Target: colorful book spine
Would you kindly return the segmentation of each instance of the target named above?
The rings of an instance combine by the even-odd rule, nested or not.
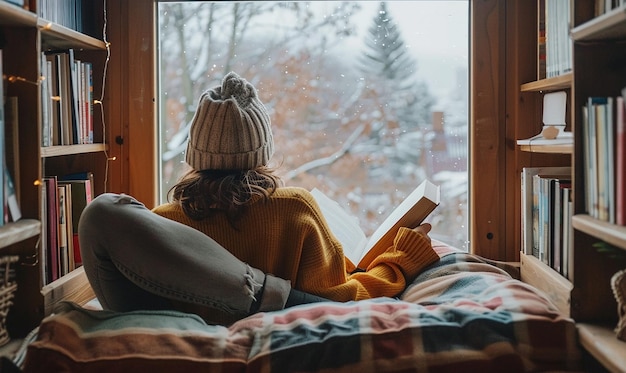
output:
[[[43,180],[46,186],[47,193],[45,202],[46,208],[47,231],[46,244],[48,248],[48,260],[46,264],[49,270],[48,273],[49,277],[48,282],[54,281],[59,278],[58,263],[58,240],[57,236],[58,230],[58,210],[57,187],[57,178],[53,176],[54,177],[44,177]]]
[[[5,167],[5,140],[4,117],[4,98],[3,85],[5,84],[0,84],[0,166]],[[5,205],[5,195],[4,191],[5,185],[4,176],[4,172],[0,172],[0,205],[3,210],[2,218],[0,218],[0,226],[3,226],[5,221],[4,217]],[[2,50],[0,50],[0,76],[2,76],[3,67],[2,64]]]
[[[616,102],[616,159],[616,170],[615,174],[616,182],[616,205],[616,224],[626,226],[626,109],[625,104],[626,88],[623,96],[617,97]]]

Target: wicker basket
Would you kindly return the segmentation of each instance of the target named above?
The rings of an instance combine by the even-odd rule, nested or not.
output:
[[[11,267],[12,264],[18,261],[19,257],[17,256],[0,256],[0,346],[1,346],[9,342],[10,338],[8,334],[6,322],[7,316],[17,287],[17,283],[14,279],[14,271]]]

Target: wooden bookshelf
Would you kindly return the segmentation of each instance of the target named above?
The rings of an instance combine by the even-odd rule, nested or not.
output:
[[[94,105],[93,126],[95,144],[88,144],[42,147],[44,113],[43,108],[43,83],[48,75],[42,64],[42,53],[46,51],[72,49],[77,59],[92,63],[94,100],[96,92],[102,92],[109,47],[105,41],[39,17],[35,8],[28,10],[0,0],[0,33],[2,37],[2,59],[5,78],[5,96],[16,97],[19,109],[17,113],[19,144],[16,156],[19,161],[19,178],[15,185],[19,187],[20,205],[23,219],[0,226],[0,254],[19,255],[19,261],[15,264],[17,288],[7,319],[8,331],[12,339],[25,336],[47,315],[54,310],[55,304],[66,299],[82,303],[94,296],[81,267],[53,282],[44,279],[46,262],[42,255],[47,230],[42,226],[44,199],[42,195],[42,178],[48,176],[90,171],[94,173],[96,194],[103,193],[108,178],[107,149],[105,129],[100,115],[101,105]],[[83,14],[96,29],[102,29],[104,20],[103,5],[95,2],[90,9],[93,13]]]
[[[626,368],[626,343],[617,339],[614,330],[618,319],[616,302],[610,288],[610,279],[615,272],[626,267],[626,227],[600,220],[590,216],[586,210],[586,199],[585,176],[588,171],[585,165],[583,135],[585,129],[582,110],[589,96],[618,96],[626,85],[626,64],[615,62],[626,60],[626,5],[594,18],[594,1],[572,1],[574,23],[570,35],[573,45],[573,72],[549,79],[526,80],[518,90],[526,102],[531,94],[539,95],[550,91],[567,90],[571,130],[574,136],[573,144],[561,146],[532,146],[520,145],[517,149],[520,154],[532,153],[530,158],[522,158],[521,167],[537,166],[537,159],[532,158],[532,154],[543,153],[565,153],[571,155],[573,203],[572,232],[570,252],[569,279],[565,278],[532,255],[521,254],[521,275],[523,280],[545,291],[562,313],[571,317],[577,322],[580,345],[607,370],[613,372],[624,372]],[[536,56],[521,56],[517,63],[536,67]],[[517,105],[520,111],[529,115],[525,110],[536,110],[535,117],[541,113],[537,106],[527,105],[523,102]],[[554,165],[549,157],[541,160],[541,166]],[[613,249],[599,249],[607,244]],[[527,35],[531,38],[537,35]]]

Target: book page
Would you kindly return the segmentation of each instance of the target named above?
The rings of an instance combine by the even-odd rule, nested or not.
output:
[[[318,189],[314,188],[311,193],[316,200],[332,232],[342,245],[344,251],[344,255],[347,257],[356,265],[363,254],[367,238],[362,230],[356,217],[346,212],[337,202],[333,200]]]
[[[394,209],[391,213],[376,230],[369,239],[365,249],[363,257],[359,260],[359,264],[363,261],[363,268],[376,257],[393,245],[393,241],[400,227],[414,228],[420,225],[423,221],[440,203],[440,187],[427,180],[425,180],[412,192],[406,197],[398,207]]]
[[[317,189],[313,189],[311,193],[318,203],[322,212],[326,219],[332,232],[341,243],[345,254],[356,266],[363,268],[372,260],[393,245],[393,241],[400,227],[413,228],[421,224],[424,219],[440,204],[440,187],[427,180],[425,180],[405,198],[399,206],[395,208],[368,239],[362,230],[357,219],[348,213],[336,202]],[[363,266],[359,265],[363,262]]]

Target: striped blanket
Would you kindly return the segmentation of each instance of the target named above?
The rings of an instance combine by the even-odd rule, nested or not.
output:
[[[114,371],[183,372],[487,372],[580,371],[580,352],[577,346],[575,325],[571,319],[561,316],[553,305],[539,291],[515,279],[515,269],[485,261],[479,257],[439,247],[441,259],[421,273],[399,299],[383,298],[355,302],[339,303],[328,302],[299,306],[280,311],[255,314],[228,327],[208,325],[195,315],[166,311],[142,311],[123,313],[88,310],[68,302],[60,312],[45,319],[40,325],[36,340],[29,344],[23,368],[25,372],[87,371],[92,372]]]

